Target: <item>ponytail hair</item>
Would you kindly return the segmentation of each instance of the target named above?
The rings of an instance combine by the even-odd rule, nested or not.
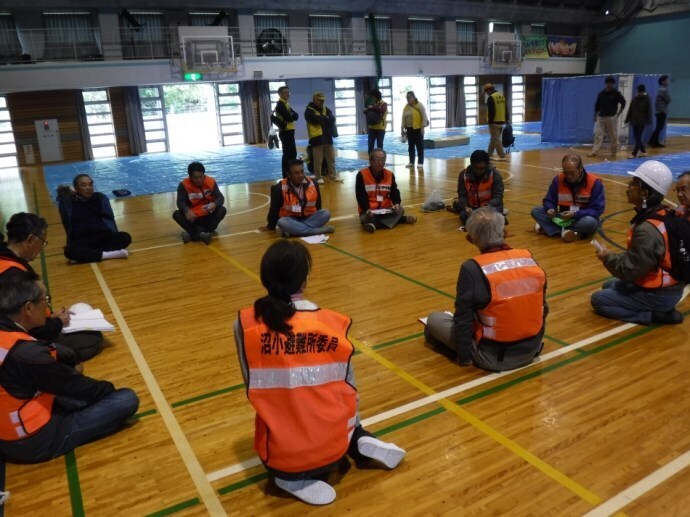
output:
[[[287,322],[294,314],[296,310],[291,300],[291,295],[298,293],[306,281],[310,271],[312,261],[311,256],[307,248],[297,241],[290,241],[286,239],[282,239],[273,243],[266,251],[261,261],[260,274],[262,283],[268,292],[267,296],[257,299],[254,304],[255,318],[261,321],[273,331],[281,333],[288,333],[293,328]]]

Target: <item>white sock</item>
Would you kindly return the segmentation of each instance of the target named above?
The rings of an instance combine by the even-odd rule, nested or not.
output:
[[[276,486],[293,495],[304,502],[315,505],[324,505],[332,503],[336,497],[336,492],[328,483],[318,480],[305,479],[303,480],[287,480],[276,477],[274,479]]]
[[[406,454],[405,450],[391,443],[387,443],[370,436],[363,436],[358,439],[357,444],[358,450],[363,456],[374,459],[385,465],[387,468],[392,469],[398,466]]]
[[[102,252],[102,260],[115,259],[124,259],[128,258],[128,253],[126,249],[119,249],[121,250],[110,251],[106,251]]]

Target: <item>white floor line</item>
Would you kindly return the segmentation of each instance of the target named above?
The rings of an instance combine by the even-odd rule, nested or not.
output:
[[[529,365],[518,369],[505,372],[489,374],[435,394],[420,399],[362,420],[361,424],[366,427],[389,419],[425,406],[437,401],[494,381],[502,377],[542,364],[547,361],[620,333],[635,327],[635,324],[627,323],[578,342],[542,355]],[[211,482],[236,474],[253,467],[262,464],[258,457],[252,458],[208,474],[207,479]]]
[[[181,246],[185,244],[180,241],[178,242],[168,243],[149,247],[130,250],[127,250],[131,253],[147,251],[169,247],[174,246]],[[218,239],[243,235],[255,233],[261,233],[258,229],[254,230],[248,230],[246,231],[227,234],[217,236]]]
[[[183,431],[143,355],[134,337],[97,264],[92,263],[91,267],[111,309],[118,326],[147,387],[157,409],[195,485],[201,500],[206,507],[210,515],[215,516],[227,515],[210,482],[207,480],[201,465]]]
[[[690,465],[690,450],[659,469],[595,508],[583,516],[586,517],[605,517],[613,514],[658,486]]]

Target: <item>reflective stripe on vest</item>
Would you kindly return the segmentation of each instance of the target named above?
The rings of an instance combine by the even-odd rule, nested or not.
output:
[[[492,197],[493,173],[489,175],[489,178],[482,180],[479,183],[470,181],[466,171],[464,173],[464,179],[465,187],[468,193],[468,200],[470,208],[476,208],[486,206]]]
[[[279,217],[307,217],[317,212],[316,206],[318,195],[314,182],[307,177],[307,183],[303,183],[303,190],[306,201],[303,208],[299,199],[288,183],[289,180],[286,178],[282,180],[283,204],[279,211]]]
[[[203,207],[211,202],[215,202],[215,198],[213,195],[213,191],[215,188],[215,180],[209,176],[205,176],[201,187],[197,187],[192,183],[191,178],[186,178],[182,183],[187,193],[188,199],[190,203],[190,207],[194,214],[200,217],[208,215],[208,212]]]
[[[288,320],[293,329],[287,334],[273,332],[254,316],[254,308],[240,310],[240,319],[243,331],[244,357],[248,374],[247,396],[256,410],[254,447],[266,466],[276,471],[290,473],[304,472],[330,465],[340,460],[347,452],[357,418],[357,396],[355,388],[346,381],[354,348],[347,335],[351,319],[336,312],[323,309],[312,311],[298,311]]]
[[[596,175],[586,172],[586,180],[585,185],[581,186],[577,185],[574,199],[571,189],[566,183],[564,174],[560,173],[558,177],[558,205],[570,207],[575,206],[579,208],[587,208],[591,199],[592,192],[595,182],[599,179]]]
[[[384,173],[381,180],[378,183],[368,167],[361,171],[365,190],[368,195],[370,209],[392,208],[393,204],[390,196],[392,188],[393,174],[390,170],[383,168]],[[362,212],[361,207],[358,207],[359,213]],[[379,196],[382,198],[379,202]]]
[[[477,311],[474,326],[474,337],[477,344],[485,337],[498,342],[509,343],[523,340],[536,336],[543,326],[543,309],[544,289],[546,278],[545,274],[527,250],[503,250],[483,254],[474,258],[488,281],[491,292],[491,300],[485,308]]]
[[[9,441],[14,441],[36,433],[48,423],[52,415],[53,395],[37,391],[31,399],[24,399],[16,398],[0,385],[0,440]],[[24,332],[17,332],[1,331],[0,336],[0,365],[10,351],[19,341],[36,341],[33,337]],[[53,348],[51,354],[55,359],[56,353]]]
[[[656,268],[645,275],[632,282],[643,288],[651,289],[670,286],[678,284],[678,281],[673,278],[670,274],[671,266],[671,260],[668,236],[664,222],[653,219],[647,219],[646,222],[651,223],[661,234],[663,238],[665,247],[665,251],[664,255]],[[636,225],[629,227],[627,238],[627,249],[630,249],[633,233]],[[655,214],[664,216],[664,209],[661,209]]]

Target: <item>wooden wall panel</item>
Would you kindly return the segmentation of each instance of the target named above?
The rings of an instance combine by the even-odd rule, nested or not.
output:
[[[132,155],[129,136],[129,132],[127,123],[125,105],[124,88],[118,87],[116,88],[109,88],[109,94],[116,138],[117,153],[119,157],[130,156]]]
[[[84,161],[85,157],[78,116],[77,103],[80,94],[80,90],[61,90],[57,91],[11,93],[6,96],[12,122],[14,135],[19,154],[18,159],[20,167],[27,165],[22,148],[24,144],[33,144],[36,163],[42,163],[34,124],[34,120],[47,119],[58,119],[64,162]]]

